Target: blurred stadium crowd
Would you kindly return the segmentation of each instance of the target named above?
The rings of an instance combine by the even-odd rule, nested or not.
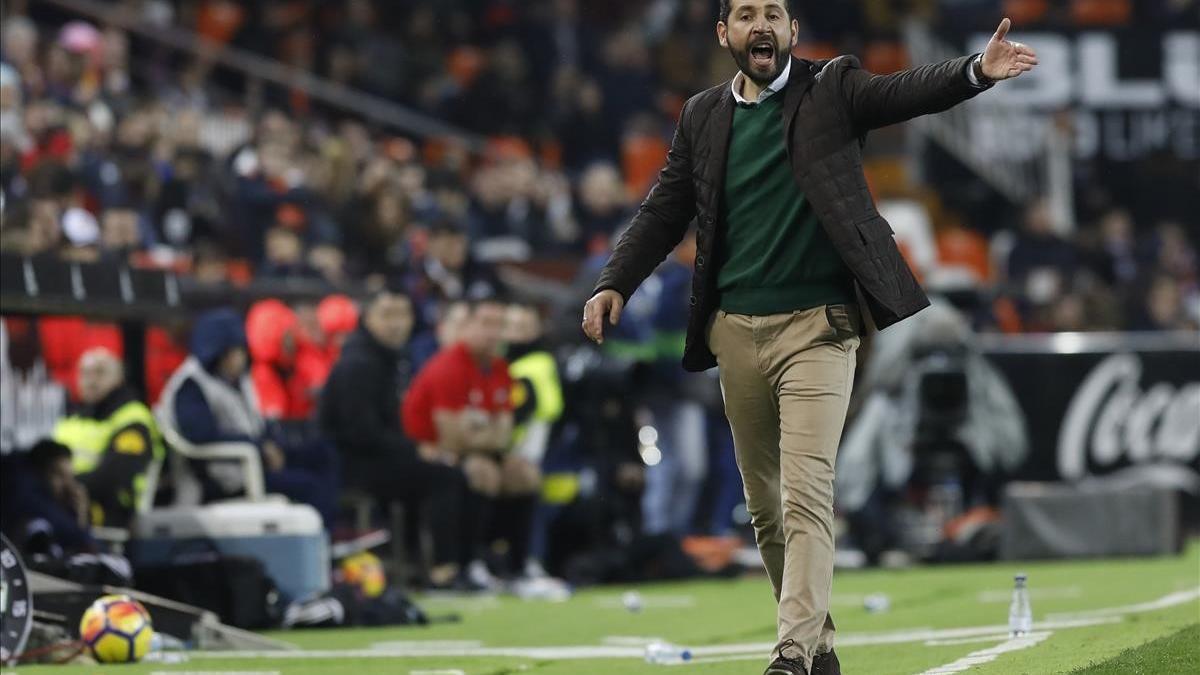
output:
[[[430,259],[451,268],[482,260],[578,259],[605,250],[661,167],[675,117],[687,95],[726,78],[731,64],[711,38],[716,4],[704,0],[644,2],[368,2],[275,1],[250,4],[212,1],[114,3],[148,22],[174,22],[194,29],[215,43],[243,47],[428,113],[486,138],[481,148],[451,137],[413,139],[368,125],[308,99],[302,91],[266,86],[252,111],[247,105],[245,76],[215,67],[209,59],[178,55],[112,27],[94,26],[37,6],[52,22],[34,23],[10,3],[5,19],[0,182],[4,196],[3,248],[34,254],[51,252],[76,259],[112,258],[182,269],[200,282],[312,276],[336,285],[397,275],[428,275]],[[936,249],[932,266],[913,250],[922,273],[938,266],[967,268],[970,282],[997,298],[977,320],[980,327],[1007,330],[1165,329],[1197,324],[1196,250],[1179,215],[1121,202],[1119,195],[1080,191],[1077,231],[1064,238],[1053,234],[1037,203],[999,223],[916,187],[896,184],[895,167],[879,155],[872,180],[882,195],[913,200]],[[875,1],[801,7],[802,54],[814,57],[849,51],[862,54],[868,70],[889,71],[908,65],[895,31],[900,17],[913,12],[968,31],[993,24],[994,2]],[[1022,28],[1074,23],[1094,27],[1194,18],[1196,3],[1177,0],[1007,3],[1005,9]],[[464,232],[470,253],[461,263],[435,240],[437,228]]]
[[[198,56],[173,51],[114,26],[90,24],[44,3],[5,3],[0,72],[0,250],[170,269],[213,289],[302,280],[327,288],[329,298],[257,302],[246,315],[202,314],[190,330],[154,328],[148,336],[147,392],[193,444],[236,438],[261,448],[269,489],[315,505],[332,524],[346,492],[415,503],[454,497],[437,508],[433,560],[448,565],[430,583],[487,585],[487,574],[463,575],[485,556],[480,523],[502,523],[510,575],[538,576],[542,564],[575,580],[603,580],[619,574],[669,575],[685,567],[653,538],[731,529],[740,494],[714,380],[679,370],[692,251],[688,240],[632,301],[619,333],[599,353],[578,344],[577,313],[611,244],[662,166],[675,118],[688,95],[727,78],[733,65],[712,38],[717,3],[710,0],[508,1],[143,0],[110,3],[152,27],[175,25],[422,111],[480,137],[411,137],[369,124],[294,90],[264,85]],[[1000,226],[903,179],[895,151],[874,154],[870,175],[902,236],[908,221],[926,233],[905,245],[919,273],[935,287],[945,277],[983,298],[968,315],[974,329],[1007,332],[1196,329],[1200,316],[1195,220],[1144,209],[1092,188],[1078,201],[1075,232],[1061,236],[1042,200],[1009,210]],[[801,55],[816,58],[851,51],[881,73],[909,65],[896,26],[910,14],[966,31],[994,26],[998,3],[966,0],[800,3]],[[43,349],[53,374],[78,394],[82,416],[103,421],[135,397],[96,346],[121,355],[118,329],[67,318],[41,321]],[[1112,26],[1195,17],[1194,0],[1008,0],[1003,9],[1018,26]],[[45,499],[74,509],[61,527],[105,520],[79,496],[89,490],[101,511],[128,511],[138,462],[81,491],[55,470],[65,457],[45,445],[27,469],[47,478]],[[548,269],[570,301],[514,300],[512,270]],[[159,447],[154,421],[143,416],[135,439],[116,427],[93,454],[128,459],[120,443]],[[643,541],[632,573],[599,553],[611,542]],[[221,495],[220,476],[202,476],[206,499]],[[569,568],[569,553],[596,552]]]

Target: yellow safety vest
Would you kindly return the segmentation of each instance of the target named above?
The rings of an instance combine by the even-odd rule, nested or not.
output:
[[[562,416],[564,405],[562,389],[554,358],[549,352],[530,352],[510,364],[510,374],[514,389],[511,396],[514,408],[520,407],[530,394],[523,389],[526,385],[523,380],[528,380],[534,389],[537,405],[530,419],[553,423]],[[513,443],[519,443],[526,432],[527,423],[514,428]]]
[[[148,451],[152,453],[152,462],[161,462],[165,456],[165,447],[157,429],[153,415],[146,405],[138,401],[127,402],[106,419],[96,419],[73,415],[63,419],[55,426],[54,439],[72,449],[72,466],[76,475],[86,474],[96,469],[110,444],[115,444],[115,452],[127,452],[134,454]],[[149,431],[151,448],[142,447],[140,434],[135,442],[132,438],[127,444],[119,437],[114,440],[114,436],[123,429],[134,424],[143,424]],[[146,477],[144,473],[134,477],[132,493],[121,491],[120,500],[125,507],[133,508],[145,489]]]

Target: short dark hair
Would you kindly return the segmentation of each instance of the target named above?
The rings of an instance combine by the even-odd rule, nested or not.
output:
[[[727,23],[729,15],[732,9],[733,0],[719,0],[719,21]],[[794,15],[791,8],[791,0],[779,0],[790,17]]]
[[[380,300],[386,297],[391,297],[402,298],[412,304],[412,299],[403,287],[398,279],[389,279],[384,286],[375,290],[368,295],[363,305],[364,309],[372,307]]]
[[[47,438],[38,441],[29,451],[27,458],[29,463],[37,473],[44,475],[55,462],[72,459],[72,452],[69,447],[52,439]]]

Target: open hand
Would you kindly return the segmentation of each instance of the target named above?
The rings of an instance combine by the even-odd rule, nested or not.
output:
[[[1004,18],[989,42],[982,56],[981,68],[984,76],[997,81],[1013,78],[1032,69],[1039,62],[1033,49],[1021,43],[1006,40],[1005,38],[1011,26],[1009,18]]]

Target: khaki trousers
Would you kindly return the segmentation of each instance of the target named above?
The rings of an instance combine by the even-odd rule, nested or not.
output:
[[[778,642],[770,657],[800,658],[810,670],[813,656],[833,648],[835,627],[829,611],[834,551],[833,518],[833,487],[835,460],[850,396],[862,326],[861,316],[854,305],[828,305],[786,314],[748,316],[717,311],[709,323],[707,340],[718,362],[721,387],[753,528],[778,604]]]

